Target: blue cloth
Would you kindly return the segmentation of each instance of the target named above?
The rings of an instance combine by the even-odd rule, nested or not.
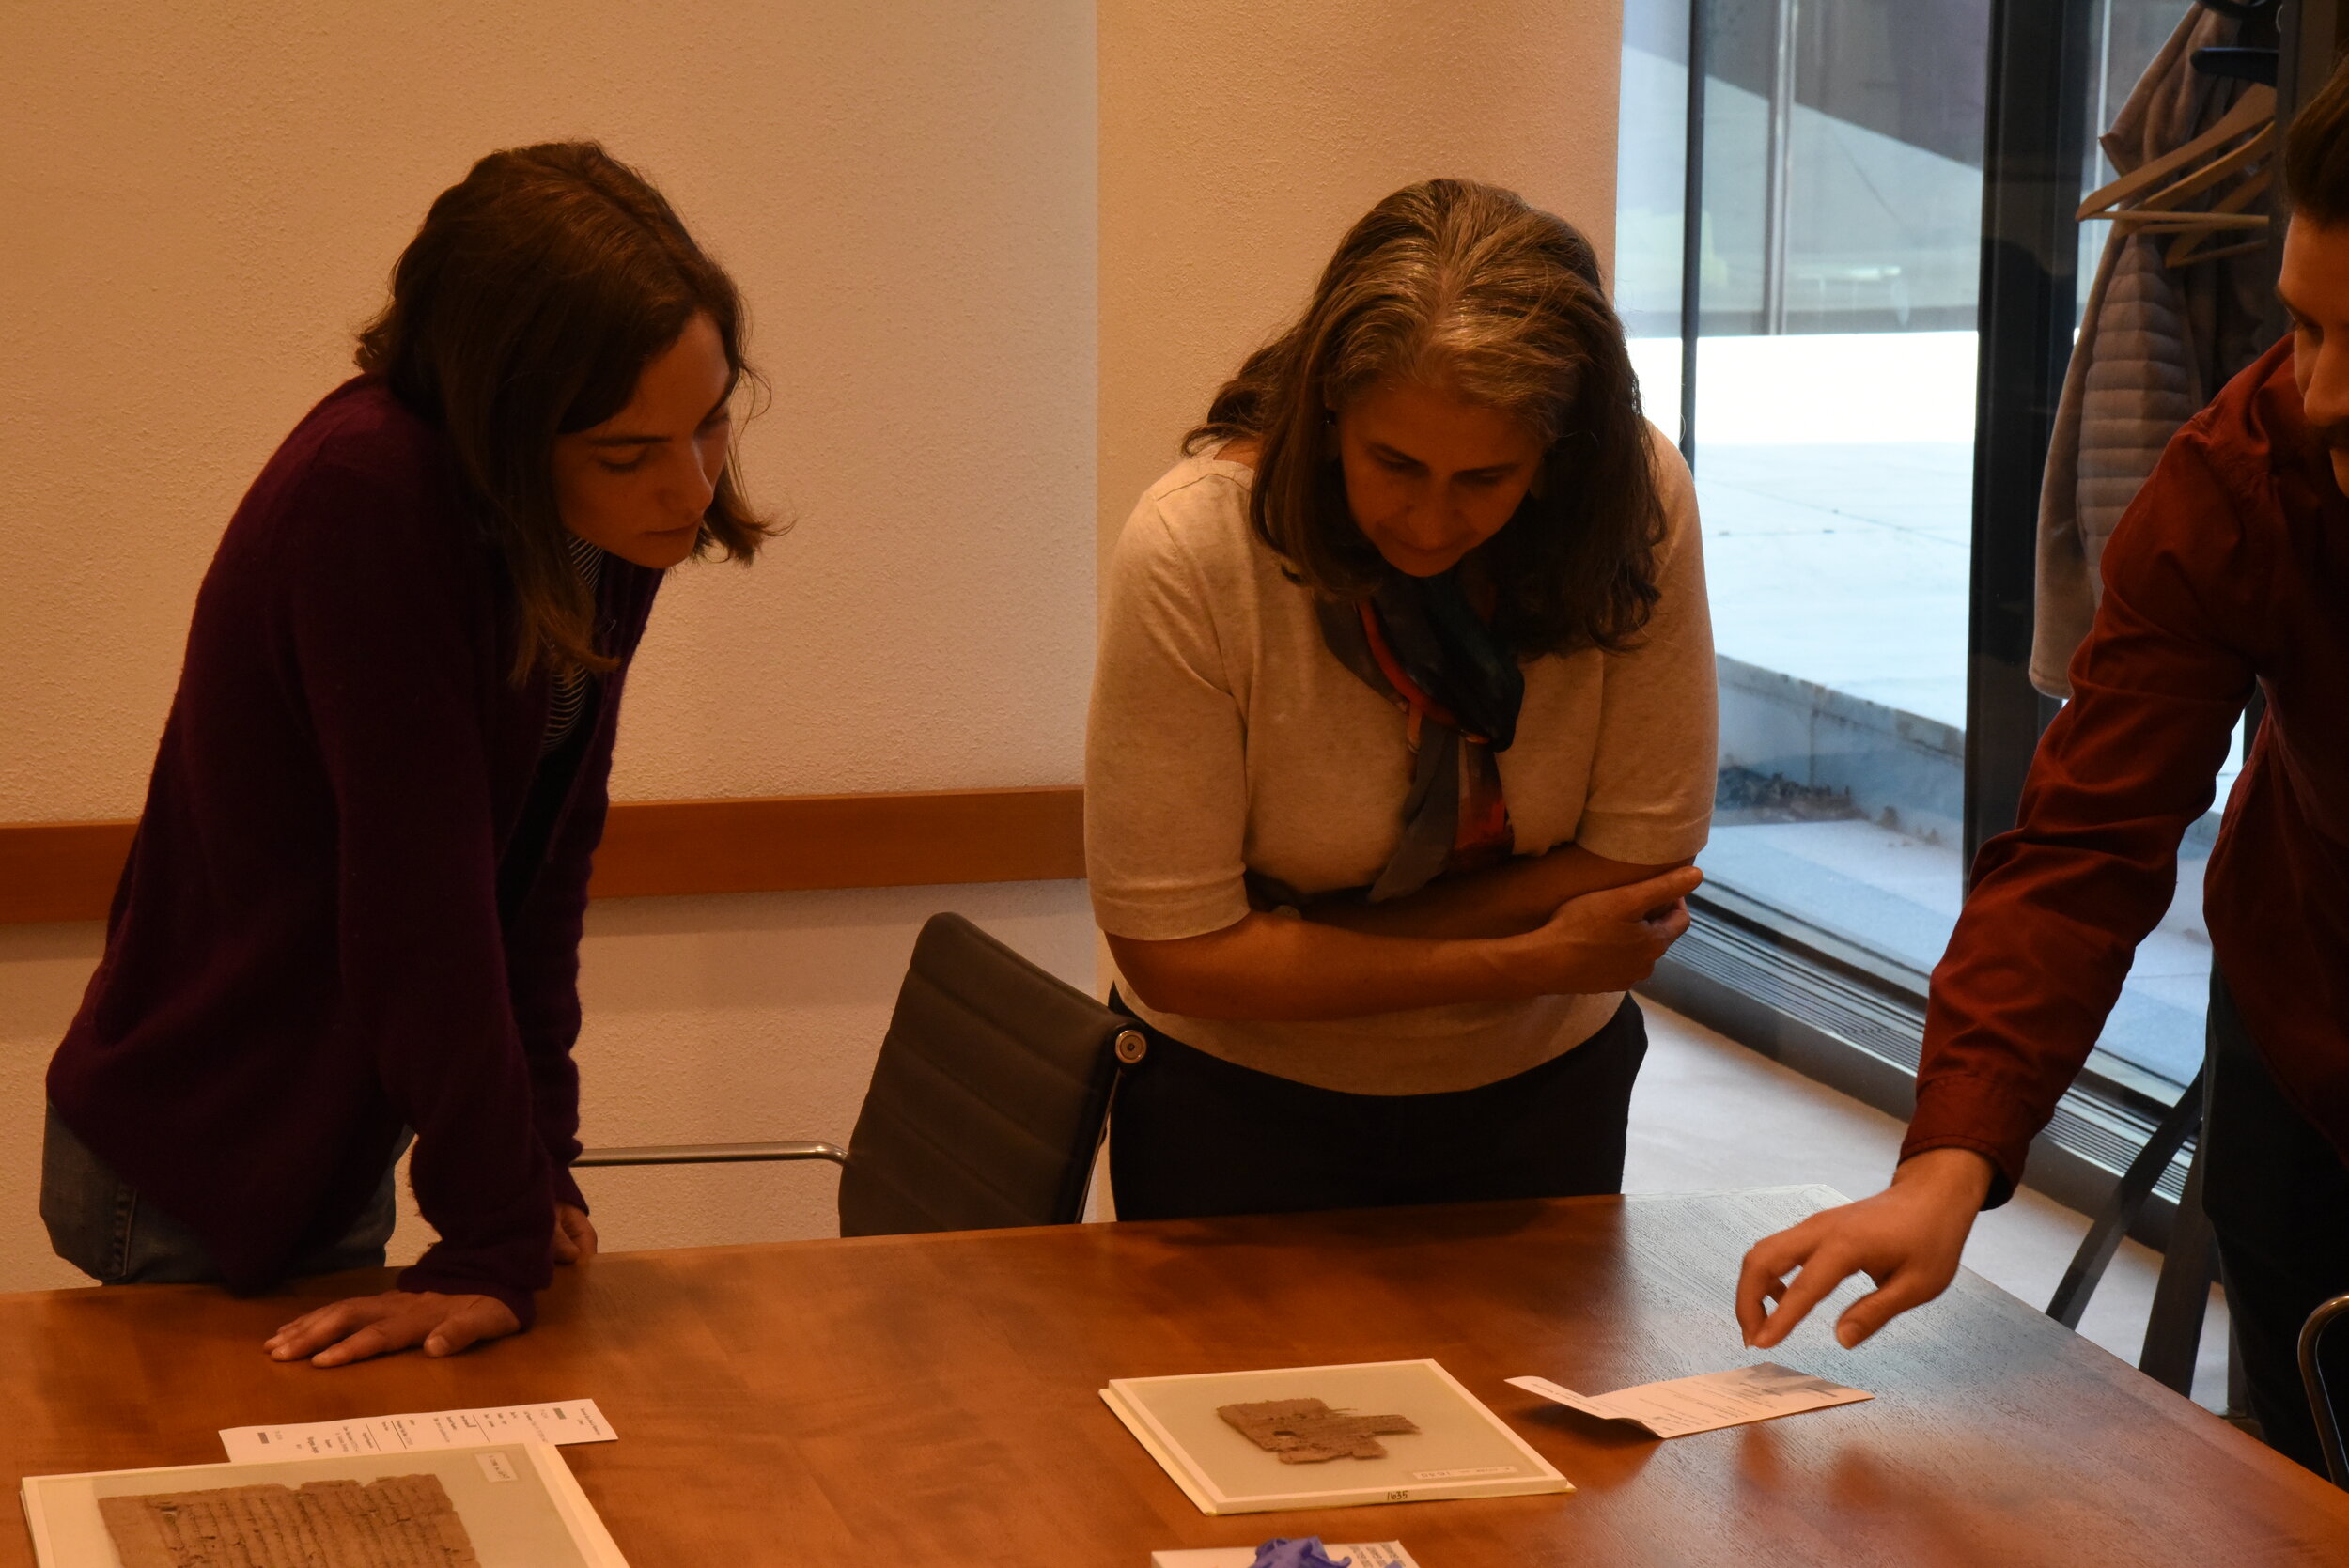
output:
[[[220,1282],[222,1274],[194,1233],[117,1174],[84,1145],[51,1108],[47,1112],[39,1208],[57,1255],[104,1284],[145,1282]],[[386,1248],[397,1223],[397,1152],[368,1205],[339,1238],[304,1247],[287,1269],[291,1278],[384,1265]]]
[[[1261,1545],[1252,1568],[1349,1568],[1353,1559],[1332,1560],[1327,1554],[1321,1537],[1298,1539],[1275,1538]]]
[[[1431,578],[1415,578],[1389,568],[1372,598],[1385,641],[1411,681],[1457,718],[1466,729],[1487,739],[1494,752],[1506,751],[1512,745],[1524,694],[1524,675],[1514,654],[1494,636],[1459,584],[1456,568]]]

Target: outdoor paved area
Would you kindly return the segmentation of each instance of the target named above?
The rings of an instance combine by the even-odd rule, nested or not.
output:
[[[1961,730],[1965,722],[1975,336],[1968,332],[1704,339],[1700,349],[1697,479],[1717,644],[1721,654]],[[1960,848],[1859,819],[1719,826],[1701,864],[1718,880],[1878,948],[1921,971],[1937,962],[1959,910]],[[2106,1049],[2176,1083],[2199,1063],[2210,947],[2200,916],[2201,860],[2183,865],[2178,901],[2144,947],[2106,1034]],[[1678,341],[1638,338],[1632,345],[1649,411],[1671,428],[1678,404]]]
[[[1718,645],[1724,654],[1964,729],[1972,447],[1969,442],[1700,446],[1697,472]]]

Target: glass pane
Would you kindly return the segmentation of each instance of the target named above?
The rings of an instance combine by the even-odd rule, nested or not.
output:
[[[1873,954],[1921,983],[1944,949],[1961,903],[1968,595],[1988,0],[1708,0],[1695,456],[1720,667],[1722,763],[1713,840],[1701,862],[1714,885]],[[1652,416],[1670,430],[1677,421],[1688,0],[1630,0],[1626,8],[1619,186],[1619,297]],[[2187,836],[2176,904],[2141,951],[2095,1063],[2107,1076],[2161,1096],[2199,1063],[2209,952],[2199,896],[2216,815]],[[2178,0],[2103,0],[2094,21],[2091,110],[2101,132],[2179,20]],[[2082,242],[2082,295],[2106,235],[2094,225]],[[2112,176],[2099,153],[2083,169],[2084,190]]]
[[[2212,950],[2202,914],[2202,881],[2226,795],[2241,769],[2245,737],[2239,727],[2232,753],[2218,778],[2215,809],[2186,834],[2179,858],[2177,893],[2165,917],[2139,948],[2122,996],[2108,1022],[2093,1068],[2159,1098],[2192,1078],[2204,1054],[2203,1028]],[[2102,0],[2094,18],[2087,166],[2083,174],[2083,195],[2120,174],[2097,144],[2186,13],[2171,0]],[[2109,223],[2082,224],[2079,288],[2081,309],[2111,233]]]
[[[1720,661],[1723,765],[1713,841],[1702,862],[1714,882],[1923,972],[1944,946],[1959,899],[1975,345],[1986,0],[1713,0],[1707,46],[1696,465]],[[1626,22],[1625,137],[1661,113],[1641,94],[1685,91],[1686,4],[1657,6],[1649,25]],[[1677,334],[1634,343],[1646,385],[1676,370]],[[1654,180],[1623,199],[1641,203],[1641,231],[1656,231]],[[1676,313],[1635,316],[1633,331],[1677,328]]]
[[[1678,438],[1681,270],[1686,184],[1686,107],[1688,6],[1686,0],[1626,0],[1619,123],[1614,303],[1631,338],[1646,416]]]

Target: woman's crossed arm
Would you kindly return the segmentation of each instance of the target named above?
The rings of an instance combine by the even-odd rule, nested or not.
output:
[[[1610,992],[1639,983],[1688,924],[1684,900],[1703,880],[1694,867],[1630,866],[1570,846],[1437,883],[1410,896],[1376,906],[1337,899],[1309,906],[1297,915],[1253,909],[1234,924],[1205,935],[1154,942],[1109,935],[1111,950],[1127,986],[1148,1006],[1194,1017],[1286,1021],[1328,1020],[1468,1001],[1521,1000],[1547,994]]]

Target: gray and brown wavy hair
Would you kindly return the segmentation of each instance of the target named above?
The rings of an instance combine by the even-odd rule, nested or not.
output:
[[[1643,629],[1657,596],[1655,554],[1665,526],[1657,478],[1623,329],[1607,299],[1594,250],[1574,226],[1499,187],[1437,179],[1402,189],[1376,205],[1342,240],[1300,319],[1243,365],[1184,442],[1188,452],[1242,437],[1259,445],[1250,507],[1255,532],[1306,586],[1335,598],[1361,598],[1377,585],[1382,562],[1347,510],[1332,415],[1373,386],[1398,380],[1439,386],[1522,419],[1545,443],[1542,472],[1516,516],[1475,553],[1498,592],[1493,631],[1520,659],[1590,646],[1622,649]]]

